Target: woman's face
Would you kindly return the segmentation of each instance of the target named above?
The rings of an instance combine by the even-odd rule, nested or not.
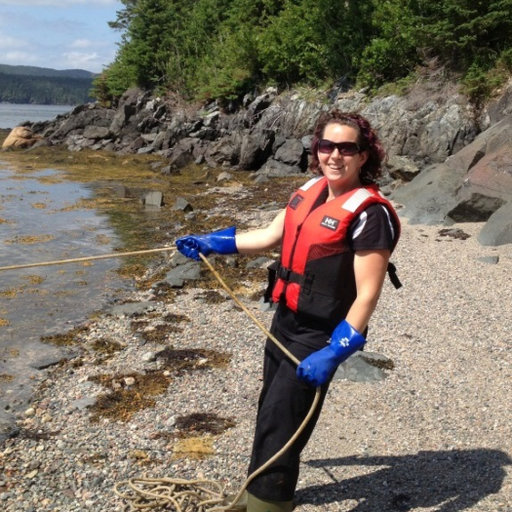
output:
[[[350,155],[340,153],[339,149],[335,147],[332,151],[328,152],[317,151],[319,163],[322,173],[327,179],[331,188],[336,192],[344,192],[360,186],[359,171],[366,161],[368,156],[366,151],[360,152]],[[332,142],[338,143],[347,142],[357,143],[358,139],[358,133],[355,128],[337,123],[330,123],[325,127],[322,138]]]

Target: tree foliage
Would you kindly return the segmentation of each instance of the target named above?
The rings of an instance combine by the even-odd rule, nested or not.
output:
[[[420,63],[417,45],[417,27],[420,22],[415,3],[407,0],[392,0],[381,2],[375,0],[372,12],[372,38],[362,51],[358,60],[358,81],[363,85],[378,86],[389,81],[406,76]]]
[[[268,84],[291,86],[298,84],[316,85],[341,78],[375,88],[385,83],[405,77],[432,60],[465,77],[469,92],[483,94],[478,85],[492,74],[497,81],[507,68],[506,61],[512,47],[512,0],[369,0],[169,0],[122,0],[123,6],[110,26],[123,34],[115,60],[96,81],[96,96],[116,98],[132,85],[163,91],[174,91],[189,98],[236,98],[253,89]]]
[[[16,74],[0,72],[0,102],[16,103],[66,105],[74,105],[88,102],[92,99],[90,92],[92,82],[92,78],[77,78],[70,76],[46,76],[42,75]]]

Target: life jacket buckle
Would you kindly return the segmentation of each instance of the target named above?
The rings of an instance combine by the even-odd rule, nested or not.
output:
[[[284,267],[280,266],[277,273],[278,277],[286,282],[289,282],[292,273],[291,269]]]

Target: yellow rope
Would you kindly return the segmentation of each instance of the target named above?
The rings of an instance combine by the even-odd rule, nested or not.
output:
[[[236,505],[242,498],[249,483],[286,452],[301,434],[315,412],[320,399],[321,388],[317,387],[313,402],[305,418],[297,430],[284,446],[259,468],[249,475],[236,495],[232,498],[227,498],[222,487],[206,491],[207,486],[213,487],[216,483],[209,480],[196,480],[190,481],[178,479],[160,478],[161,479],[143,478],[130,479],[118,483],[114,489],[117,495],[130,502],[133,510],[166,506],[165,510],[170,510],[174,512],[225,512],[236,509]],[[279,342],[244,304],[240,301],[203,254],[199,253],[200,257],[224,289],[241,309],[248,315],[264,334],[276,344],[295,364],[300,363],[298,359]],[[187,499],[180,503],[176,498],[176,492],[181,496],[183,492]],[[119,490],[121,486],[128,486],[131,491],[123,493]],[[201,491],[196,493],[194,489],[199,486]]]
[[[228,499],[224,492],[224,486],[214,481],[201,479],[191,480],[164,478],[135,478],[119,482],[114,487],[114,492],[123,499],[129,502],[132,510],[153,509],[157,507],[162,507],[173,512],[225,512],[236,509],[236,505],[241,499],[250,482],[289,449],[305,428],[315,411],[319,401],[321,388],[317,387],[313,402],[307,415],[297,430],[284,446],[264,464],[248,476],[241,488],[234,498]],[[13,265],[0,267],[1,271],[65,264],[113,258],[148,254],[167,251],[176,251],[175,247],[163,247],[161,248],[115,253],[86,257]],[[293,363],[298,364],[299,360],[280,343],[265,327],[247,307],[238,299],[204,255],[199,253],[200,257],[224,289],[240,308],[244,311],[266,336],[274,342]]]
[[[43,266],[47,266],[71,263],[81,262],[121,257],[140,255],[168,251],[176,251],[175,247],[163,247],[161,248],[123,252],[106,254],[87,257],[83,257],[68,259],[39,262],[24,264],[20,264],[0,267],[0,271],[28,268]]]
[[[164,478],[136,478],[117,483],[114,489],[117,495],[130,502],[132,509],[140,510],[163,506],[169,507],[178,512],[203,512],[210,503],[218,503],[223,494],[223,486],[217,482],[203,479],[191,480]],[[120,489],[124,486],[125,490]]]
[[[270,338],[295,364],[299,364],[300,361],[290,352],[276,339],[244,304],[240,301],[207,259],[203,254],[199,253],[199,255],[203,261],[224,289],[241,309],[247,314],[266,336]]]

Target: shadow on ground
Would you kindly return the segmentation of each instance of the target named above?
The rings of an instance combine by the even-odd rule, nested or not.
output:
[[[504,466],[512,464],[512,460],[505,452],[487,449],[436,451],[423,451],[413,455],[391,457],[387,456],[360,456],[304,461],[307,465],[323,469],[333,481],[332,483],[304,488],[297,491],[296,500],[298,504],[312,503],[318,505],[349,500],[360,501],[350,512],[383,512],[410,511],[418,508],[437,507],[436,512],[455,512],[462,511],[474,505],[487,496],[499,492],[506,474]],[[332,467],[360,465],[363,470],[375,466],[380,466],[376,470],[360,476],[342,480],[336,479],[331,471]]]

